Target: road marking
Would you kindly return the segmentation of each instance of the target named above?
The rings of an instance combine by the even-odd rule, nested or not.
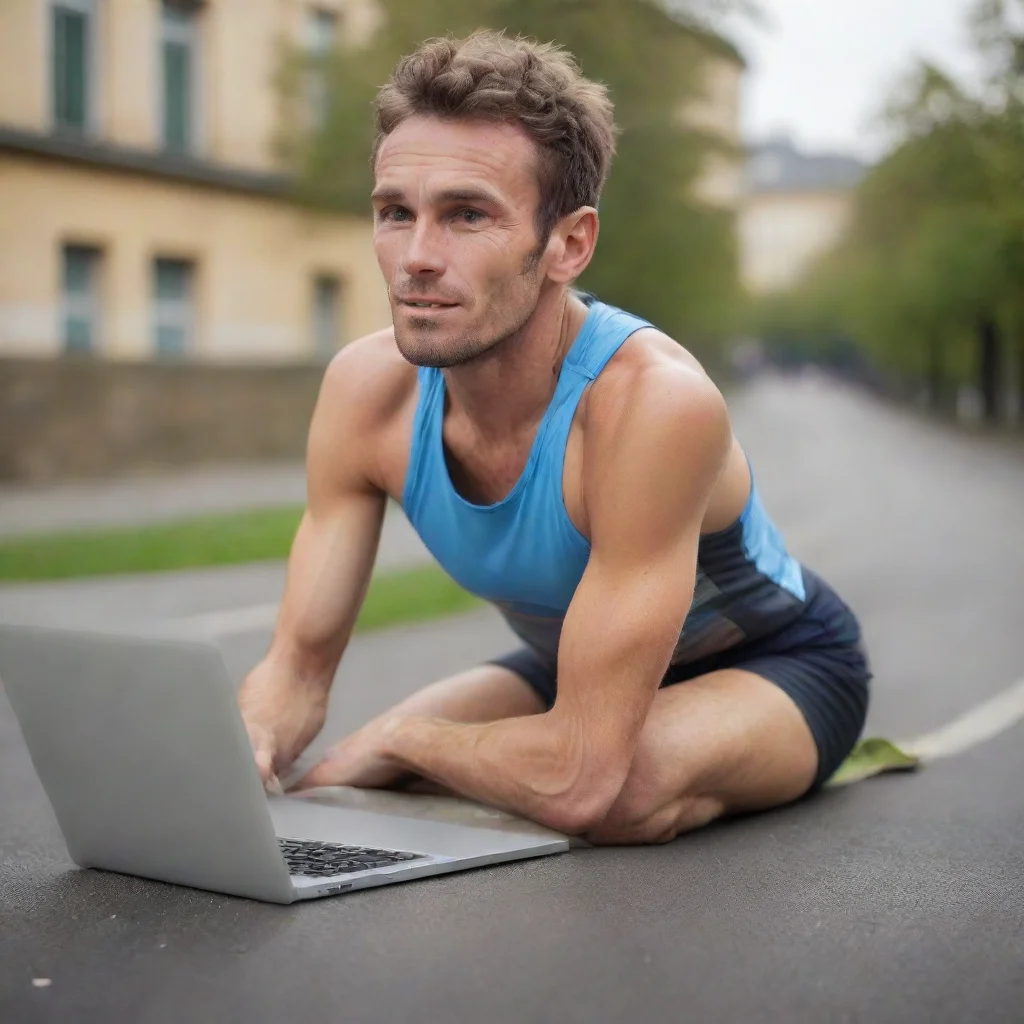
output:
[[[1006,690],[965,713],[939,729],[896,745],[906,752],[918,757],[925,762],[958,755],[975,746],[994,738],[1024,719],[1024,678]]]
[[[195,632],[212,639],[239,635],[273,629],[277,619],[279,604],[273,603],[201,613],[172,620],[173,625],[190,632]]]

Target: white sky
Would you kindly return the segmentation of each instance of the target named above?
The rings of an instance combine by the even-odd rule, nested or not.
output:
[[[972,77],[976,66],[970,48],[966,16],[973,5],[971,0],[761,0],[767,23],[763,28],[740,24],[728,29],[748,60],[743,109],[744,136],[750,141],[760,141],[772,134],[787,132],[802,148],[837,150],[872,159],[884,149],[885,136],[872,122],[899,78],[920,57],[927,57],[958,76]]]

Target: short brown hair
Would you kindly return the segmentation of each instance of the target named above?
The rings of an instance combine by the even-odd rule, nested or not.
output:
[[[540,196],[536,227],[542,245],[546,243],[557,220],[584,206],[597,206],[615,150],[614,108],[606,87],[583,76],[574,56],[558,46],[481,30],[462,40],[438,38],[428,40],[398,63],[388,83],[380,90],[375,105],[377,135],[373,151],[374,164],[383,140],[410,116],[425,115],[454,120],[476,119],[519,125],[537,144],[540,154],[538,177]]]

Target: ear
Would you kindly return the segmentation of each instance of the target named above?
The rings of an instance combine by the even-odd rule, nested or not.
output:
[[[599,219],[597,210],[592,207],[583,207],[562,219],[555,227],[548,245],[548,278],[557,283],[568,284],[580,277],[592,259],[595,250],[599,232]]]

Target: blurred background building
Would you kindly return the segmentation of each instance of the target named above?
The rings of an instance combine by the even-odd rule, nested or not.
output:
[[[117,359],[287,360],[326,357],[346,340],[387,323],[386,295],[374,262],[369,221],[307,212],[293,202],[273,146],[278,107],[273,79],[281,45],[290,41],[317,53],[359,43],[374,26],[369,0],[212,0],[4,0],[0,5],[0,188],[3,198],[0,262],[0,354],[33,356],[86,353]]]
[[[752,147],[747,168],[745,193],[738,225],[740,238],[741,276],[745,288],[754,296],[783,291],[796,287],[819,258],[838,244],[852,219],[855,189],[867,169],[857,158],[840,154],[809,154],[801,152],[790,139],[783,137]]]
[[[370,220],[304,209],[290,197],[290,180],[273,146],[281,110],[275,79],[283,50],[291,43],[315,57],[366,41],[380,20],[372,0],[120,0],[5,0],[0,6],[0,189],[4,196],[0,251],[0,355],[37,357],[83,352],[112,359],[188,359],[256,362],[325,359],[346,341],[390,323],[386,295],[373,255]],[[704,96],[686,112],[694,124],[739,147],[741,56],[728,43],[708,33]],[[698,185],[701,198],[735,208],[742,194],[743,167],[741,158],[715,153]],[[312,75],[307,84],[309,116],[315,122],[326,99],[320,82]]]
[[[602,0],[603,19],[581,21],[574,8],[530,8],[511,2],[384,0],[0,0],[0,479],[42,479],[110,473],[226,459],[300,456],[325,361],[346,342],[390,323],[387,295],[374,256],[368,198],[369,102],[397,55],[446,25],[475,26],[483,14],[514,31],[561,40],[612,87],[627,125],[602,213],[604,244],[587,285],[659,322],[716,370],[716,355],[747,331],[771,348],[822,364],[865,367],[877,385],[961,415],[967,393],[990,421],[1016,418],[1024,385],[1019,265],[1015,66],[991,57],[993,94],[1007,97],[991,109],[933,71],[918,68],[892,149],[872,166],[842,152],[805,151],[783,134],[750,146],[742,136],[745,59],[729,39],[692,16],[701,4]],[[967,113],[929,122],[929,95],[944,89]],[[660,124],[686,128],[669,153]],[[658,65],[638,67],[636,54],[655,48]],[[995,40],[1017,38],[996,23]],[[638,28],[637,13],[659,11]],[[993,147],[974,145],[983,131]]]

